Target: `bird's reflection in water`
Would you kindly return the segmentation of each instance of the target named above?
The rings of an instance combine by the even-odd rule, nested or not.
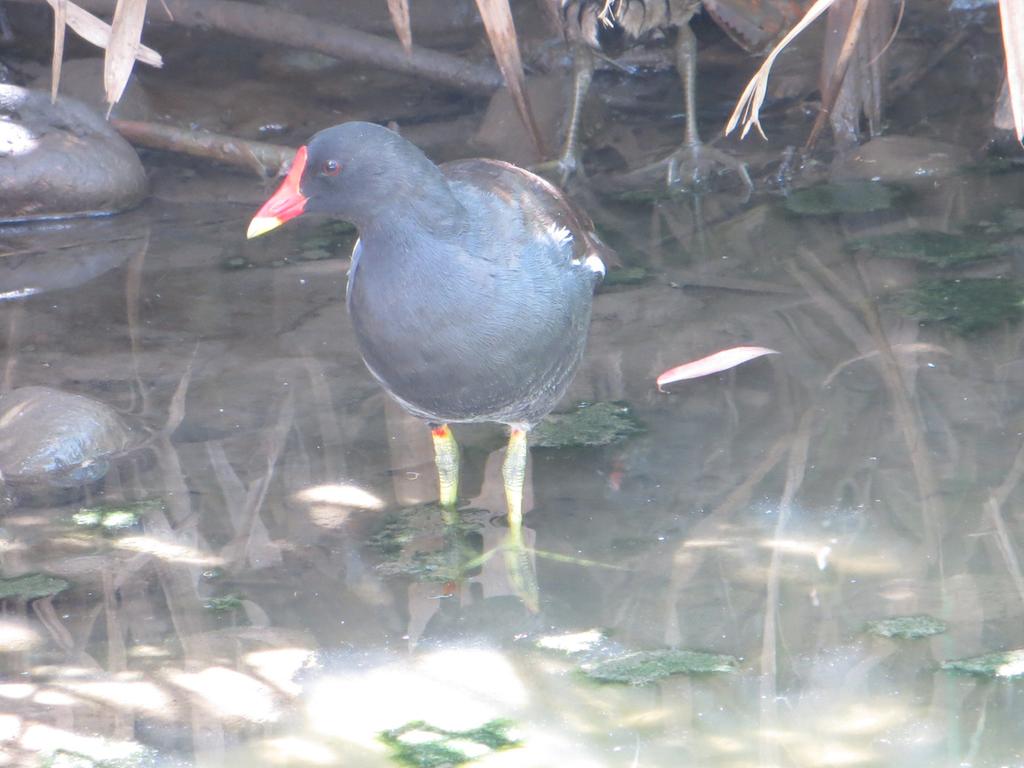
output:
[[[426,515],[436,513],[436,524],[417,527],[423,532],[406,544],[409,554],[439,554],[438,580],[414,581],[408,588],[408,641],[411,648],[426,638],[449,637],[453,634],[498,634],[505,636],[511,622],[528,626],[539,605],[539,590],[536,577],[535,532],[524,523],[520,541],[511,541],[505,519],[505,493],[502,469],[506,448],[491,451],[486,460],[479,492],[452,511],[435,506],[437,491],[433,478],[433,448],[419,421],[388,400],[385,410],[393,467],[403,468],[391,475],[396,502],[404,508],[422,505]],[[523,499],[524,510],[528,512],[534,505],[531,462],[528,457]],[[490,620],[502,616],[498,625]]]

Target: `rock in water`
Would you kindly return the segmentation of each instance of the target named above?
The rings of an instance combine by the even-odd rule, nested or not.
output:
[[[45,387],[31,386],[15,389],[0,396],[0,472],[6,483],[16,486],[74,487],[88,484],[104,477],[108,471],[110,459],[128,450],[133,444],[132,430],[111,407],[90,398]]]
[[[48,94],[11,85],[0,85],[0,220],[11,221],[108,214],[127,209],[139,203],[146,193],[146,176],[140,160],[132,147],[111,128],[101,116],[79,101],[61,97],[55,105],[50,103]]]

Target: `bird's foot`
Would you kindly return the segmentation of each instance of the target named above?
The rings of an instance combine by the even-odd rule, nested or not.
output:
[[[550,175],[556,178],[561,186],[566,186],[571,179],[585,180],[585,174],[577,153],[567,153],[556,159],[540,163],[531,167],[530,171],[543,175]]]
[[[746,164],[740,160],[712,146],[697,142],[687,142],[662,161],[666,167],[666,187],[671,190],[702,191],[708,188],[713,177],[732,171],[739,176],[745,187],[748,197],[753,190],[753,185]]]

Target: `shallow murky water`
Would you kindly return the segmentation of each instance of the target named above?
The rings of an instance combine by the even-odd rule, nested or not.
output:
[[[972,169],[895,183],[894,206],[871,212],[800,216],[763,186],[749,202],[730,194],[638,204],[585,196],[584,203],[637,279],[598,294],[588,355],[566,402],[626,402],[645,430],[604,448],[534,449],[527,489],[527,537],[540,591],[540,612],[525,611],[500,553],[505,531],[500,467],[504,437],[497,427],[456,428],[464,453],[462,521],[454,531],[431,506],[436,487],[428,430],[387,401],[359,360],[342,301],[351,231],[305,220],[253,243],[242,240],[246,222],[268,188],[251,178],[153,158],[153,197],[143,209],[117,218],[0,232],[4,389],[40,385],[85,395],[113,408],[134,437],[130,451],[112,461],[102,483],[18,492],[0,522],[2,576],[45,573],[49,580],[5,587],[0,632],[0,737],[10,764],[56,754],[55,764],[391,765],[397,752],[428,741],[496,766],[995,766],[1024,764],[1024,690],[1019,680],[955,675],[941,662],[1024,647],[1023,500],[1019,487],[1024,467],[1024,340],[1016,284],[1024,248],[1024,176]],[[594,682],[583,671],[626,652],[662,649],[698,650],[734,657],[732,672],[666,677],[642,686]],[[746,343],[781,352],[720,375],[655,390],[656,374],[685,360]],[[922,230],[969,235],[950,247],[968,262],[944,267],[880,249]],[[868,622],[917,614],[941,620],[945,631],[919,639],[889,639],[867,631]],[[1002,279],[976,302],[951,292],[975,278]],[[588,651],[554,650],[552,637],[590,632]],[[923,280],[960,280],[915,294]],[[463,580],[452,578],[453,566],[472,560]]]

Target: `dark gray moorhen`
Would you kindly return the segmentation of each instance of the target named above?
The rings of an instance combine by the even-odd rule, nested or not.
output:
[[[407,411],[431,424],[442,506],[454,507],[457,498],[458,449],[448,423],[490,421],[508,425],[511,431],[503,472],[512,544],[521,544],[522,496],[529,429],[553,408],[565,392],[583,355],[590,318],[593,292],[606,271],[601,256],[613,255],[592,231],[592,225],[550,183],[516,166],[493,160],[471,159],[436,165],[416,147],[386,127],[352,121],[317,133],[297,154],[285,181],[252,219],[246,236],[256,237],[303,213],[319,213],[353,222],[359,230],[348,279],[347,304],[364,361],[375,378]]]

